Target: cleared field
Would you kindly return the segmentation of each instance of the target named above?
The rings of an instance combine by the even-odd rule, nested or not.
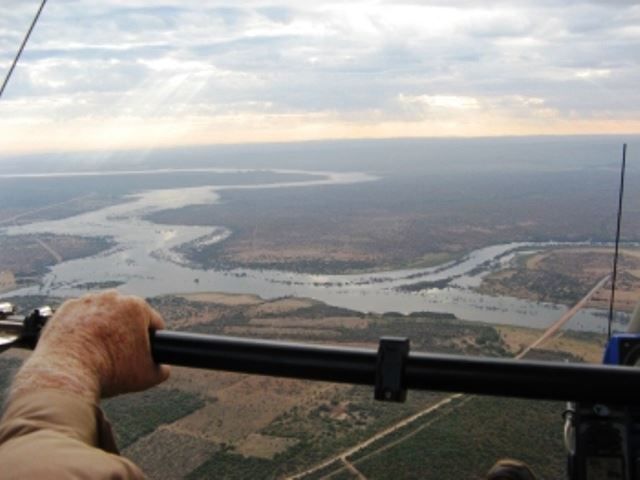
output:
[[[179,296],[189,301],[204,303],[209,303],[228,306],[239,306],[260,304],[262,301],[258,296],[245,294],[206,293],[194,293]]]
[[[208,402],[205,406],[166,427],[177,433],[189,434],[208,441],[220,444],[230,444],[238,442],[253,433],[259,432],[282,414],[297,405],[303,404],[321,394],[327,387],[321,384],[292,380],[252,376],[243,376],[242,380],[213,390],[214,398],[210,393]]]
[[[295,439],[257,434],[250,434],[242,441],[235,446],[235,452],[246,457],[262,458],[271,460],[278,454],[297,444],[299,441]]]

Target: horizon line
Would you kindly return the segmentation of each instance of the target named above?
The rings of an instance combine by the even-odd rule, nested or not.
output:
[[[178,149],[228,147],[232,148],[257,146],[298,145],[306,144],[378,141],[424,141],[457,140],[465,141],[469,140],[532,139],[584,138],[589,137],[597,138],[634,137],[640,137],[640,132],[632,133],[584,133],[534,134],[474,135],[455,135],[368,137],[331,137],[319,139],[281,140],[268,141],[260,140],[243,142],[189,143],[170,145],[128,147],[116,148],[72,149],[49,150],[26,152],[10,152],[0,153],[0,159],[34,157],[52,154],[59,155],[70,154],[74,155],[83,154],[95,154],[118,153]]]

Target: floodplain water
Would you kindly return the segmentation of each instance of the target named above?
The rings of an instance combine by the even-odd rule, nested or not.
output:
[[[178,247],[187,243],[211,244],[223,241],[232,233],[223,225],[212,227],[155,224],[145,219],[146,215],[163,210],[201,204],[214,204],[220,201],[220,192],[226,190],[304,187],[375,181],[377,177],[359,172],[315,172],[284,170],[272,170],[276,173],[309,173],[316,176],[309,180],[255,184],[227,185],[149,190],[127,196],[124,202],[64,219],[7,227],[0,231],[10,235],[45,233],[111,237],[117,246],[98,255],[63,262],[53,266],[40,285],[7,292],[2,296],[44,294],[66,297],[84,294],[88,286],[97,282],[120,282],[119,291],[148,297],[165,294],[203,292],[249,293],[266,298],[288,296],[309,297],[332,305],[361,311],[382,313],[392,311],[403,313],[426,311],[451,313],[466,320],[544,328],[559,318],[568,307],[501,296],[490,296],[477,293],[474,289],[486,273],[503,267],[523,250],[530,252],[550,246],[552,242],[499,244],[478,249],[457,260],[433,267],[374,272],[362,274],[327,275],[238,268],[229,270],[199,269],[187,262],[178,251]],[[606,320],[602,311],[586,309],[578,313],[566,327],[570,329],[601,332],[606,330]],[[400,287],[420,282],[432,282],[448,280],[446,288],[432,288],[416,292],[404,291]],[[221,173],[239,171],[230,169],[209,169]],[[143,175],[145,171],[131,171],[120,174]],[[164,172],[169,175],[179,170],[168,169]],[[625,327],[618,322],[615,327],[621,330]],[[53,175],[78,175],[73,173]]]

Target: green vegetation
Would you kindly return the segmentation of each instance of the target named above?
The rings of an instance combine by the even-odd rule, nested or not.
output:
[[[89,282],[78,285],[77,288],[80,288],[88,290],[102,290],[107,289],[116,288],[126,283],[122,281],[99,281],[97,282]]]
[[[348,457],[348,460],[353,463],[358,461],[380,453],[381,449],[388,448],[397,442],[400,442],[415,434],[433,423],[434,419],[438,419],[455,411],[463,402],[467,402],[470,397],[462,397],[452,398],[448,404],[437,409],[437,410],[424,415],[417,421],[395,431],[374,442],[361,450]]]
[[[405,479],[481,478],[497,459],[508,457],[519,459],[530,465],[541,479],[562,478],[565,474],[565,452],[562,439],[562,427],[561,414],[564,408],[561,403],[500,398],[476,397],[448,415],[443,416],[424,429],[386,450],[380,455],[371,454],[353,462],[368,478],[396,480],[400,471]]]
[[[340,307],[333,306],[318,302],[311,306],[297,309],[288,313],[295,313],[296,316],[307,318],[322,318],[334,316],[339,317],[356,317],[361,318],[366,317],[364,313]],[[283,316],[280,314],[265,315],[261,315],[262,317],[275,316]]]
[[[607,339],[605,335],[601,333],[583,331],[565,330],[562,335],[566,338],[573,339],[578,341],[591,342],[595,342],[599,343],[602,347],[603,351],[607,343]]]
[[[221,451],[216,453],[208,460],[186,476],[186,480],[192,480],[218,478],[228,480],[260,479],[261,478],[274,478],[276,467],[275,463],[269,461],[225,452]]]
[[[121,449],[127,447],[141,437],[154,431],[158,426],[172,422],[204,406],[204,402],[199,396],[182,390],[172,389],[155,388],[144,392],[117,397],[103,402],[102,407],[113,425],[118,440],[118,444]]]
[[[434,289],[443,289],[447,287],[453,278],[446,278],[441,280],[431,281],[424,281],[418,282],[411,284],[407,284],[396,288],[401,291],[412,292],[418,292],[423,290]]]
[[[305,480],[319,480],[323,478],[332,472],[339,470],[344,466],[342,462],[338,460],[336,460],[322,468],[319,469],[305,477]]]
[[[443,312],[418,311],[417,311],[408,314],[407,316],[410,318],[430,318],[436,320],[458,320],[455,314]]]
[[[444,353],[462,353],[472,355],[509,356],[502,339],[493,326],[474,322],[468,322],[460,320],[444,319],[437,315],[433,316],[427,312],[424,317],[413,314],[409,316],[373,316],[368,329],[359,330],[346,328],[341,330],[340,341],[372,341],[384,336],[405,336],[411,339],[411,349]]]

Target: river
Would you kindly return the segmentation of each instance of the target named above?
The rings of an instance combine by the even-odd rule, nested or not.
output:
[[[3,296],[43,294],[67,297],[85,293],[87,284],[109,281],[122,282],[119,291],[149,297],[163,294],[212,291],[256,294],[266,299],[290,295],[313,298],[333,305],[365,312],[395,311],[405,313],[417,311],[448,312],[467,320],[545,328],[567,311],[565,306],[522,300],[509,297],[480,295],[473,290],[487,273],[507,264],[522,250],[533,251],[547,247],[553,243],[514,243],[495,245],[473,251],[460,260],[429,268],[399,270],[347,275],[318,275],[268,270],[237,269],[229,270],[200,270],[189,265],[175,249],[186,243],[212,243],[224,241],[231,232],[224,226],[210,227],[155,224],[144,219],[146,215],[166,209],[219,202],[221,190],[303,187],[375,181],[377,177],[357,172],[348,173],[283,170],[269,170],[275,173],[306,173],[318,175],[311,180],[249,185],[228,185],[150,190],[129,195],[122,203],[60,220],[46,221],[3,228],[0,232],[10,235],[47,233],[86,236],[109,236],[115,241],[116,247],[95,256],[60,262],[44,277],[41,285],[5,292]],[[569,329],[591,331],[605,331],[606,321],[602,311],[585,309],[568,324]],[[433,288],[417,292],[402,291],[397,288],[418,282],[440,281],[449,279],[447,288]],[[241,171],[228,169],[197,169],[220,173]],[[118,172],[122,175],[144,175],[145,171]],[[87,172],[50,175],[58,176],[93,175]],[[182,170],[168,169],[161,172],[169,175]],[[616,324],[616,328],[623,329],[624,325]]]

